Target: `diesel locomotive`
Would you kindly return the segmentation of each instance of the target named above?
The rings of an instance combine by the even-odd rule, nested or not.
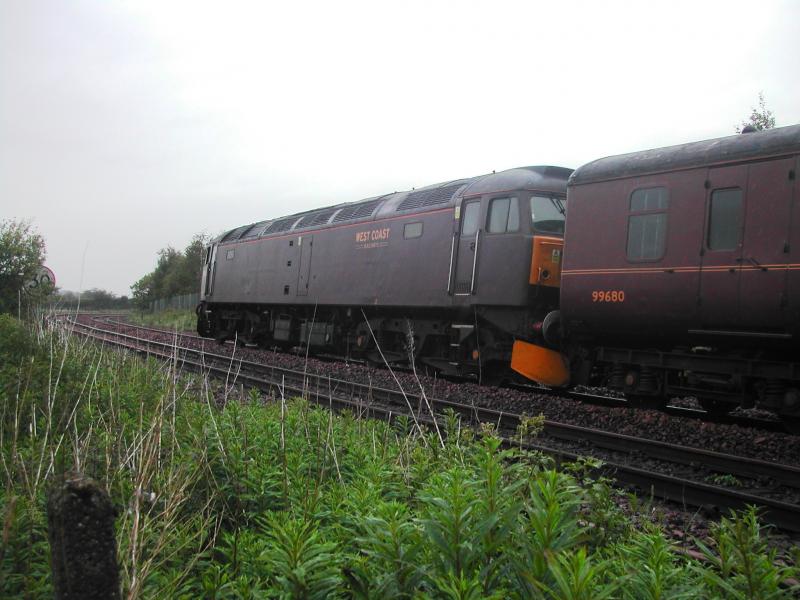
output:
[[[442,374],[475,377],[483,381],[501,376],[523,344],[534,354],[539,350],[560,361],[558,354],[535,345],[545,316],[557,308],[567,180],[572,171],[562,167],[540,166],[513,169],[300,213],[236,228],[213,241],[206,250],[198,317],[198,332],[205,337],[286,348],[307,347],[312,352],[354,357],[379,362],[424,364]]]

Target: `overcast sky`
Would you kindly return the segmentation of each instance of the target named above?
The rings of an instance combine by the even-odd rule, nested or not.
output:
[[[800,123],[800,1],[735,2],[556,2],[452,1],[199,2],[80,0],[0,0],[0,218],[31,219],[47,242],[48,262],[64,290],[100,288],[127,295],[131,284],[154,267],[157,250],[168,245],[182,249],[197,232],[215,234],[238,225],[326,205],[522,165],[550,164],[574,167],[603,156],[732,134],[763,92],[780,125]]]

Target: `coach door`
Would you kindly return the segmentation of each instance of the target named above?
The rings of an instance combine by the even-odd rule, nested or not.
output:
[[[704,330],[740,330],[739,291],[742,262],[742,236],[744,224],[745,192],[747,188],[747,165],[710,169],[708,177],[705,212],[704,239],[702,249],[699,298],[699,311]]]
[[[740,287],[740,319],[742,328],[754,331],[770,330],[780,333],[786,325],[787,281],[786,265],[788,261],[792,192],[793,181],[789,178],[794,165],[793,158],[755,163],[749,166],[746,204],[744,208],[745,222],[742,245]]]
[[[480,243],[481,203],[479,198],[475,200],[466,200],[462,203],[458,234],[455,238],[455,253],[454,282],[452,287],[454,295],[470,295],[475,293],[475,279]]]
[[[298,277],[296,296],[304,296],[308,295],[311,272],[310,274],[313,246],[313,235],[305,235],[298,238],[299,251],[300,255]]]

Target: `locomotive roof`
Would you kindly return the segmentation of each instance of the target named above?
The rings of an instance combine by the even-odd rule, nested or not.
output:
[[[667,147],[602,158],[586,164],[575,170],[568,182],[570,186],[641,175],[687,169],[722,163],[740,162],[759,157],[776,156],[800,152],[800,125],[784,127]]]
[[[527,166],[474,177],[449,181],[407,191],[391,193],[362,200],[306,211],[242,226],[229,231],[214,240],[223,243],[275,234],[284,234],[289,231],[297,231],[337,224],[370,220],[395,214],[410,214],[454,205],[458,198],[496,192],[519,190],[532,190],[564,194],[565,183],[572,171],[567,168],[552,166]]]

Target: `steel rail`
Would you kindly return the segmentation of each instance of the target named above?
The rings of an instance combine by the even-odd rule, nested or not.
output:
[[[553,438],[569,441],[587,442],[610,450],[647,455],[651,458],[688,465],[699,465],[738,476],[752,478],[768,477],[784,485],[800,488],[800,467],[779,464],[767,461],[674,444],[580,426],[545,420],[544,431]],[[521,421],[522,415],[477,405],[467,405],[463,403],[444,399],[428,398],[429,402],[440,410],[451,409],[473,422],[490,422],[501,424],[506,430],[515,430]],[[233,360],[240,365],[256,371],[268,370],[282,374],[287,381],[323,377],[317,374],[233,358],[229,355],[216,354],[194,349],[182,348],[184,352],[201,354],[208,358],[229,363]],[[324,381],[332,384],[337,388],[341,386],[369,388],[371,394],[388,402],[397,403],[398,398],[411,400],[418,404],[422,398],[417,394],[386,389],[324,376]],[[91,329],[146,343],[153,346],[173,349],[174,345],[96,328]]]
[[[178,361],[183,365],[201,372],[211,372],[229,378],[235,365],[235,382],[268,390],[277,389],[284,395],[303,395],[321,404],[365,412],[386,417],[407,413],[407,402],[423,406],[421,395],[380,388],[355,382],[238,359],[234,356],[215,354],[101,329],[82,324],[76,324],[82,328],[97,332],[88,335],[98,340],[130,348],[125,343],[107,339],[109,335],[146,346],[131,348],[139,353]],[[796,467],[659,442],[545,420],[544,433],[556,439],[586,442],[608,449],[642,454],[672,463],[696,465],[745,477],[769,477],[791,487],[800,487],[800,469]],[[690,506],[712,505],[722,509],[742,509],[749,505],[762,506],[764,518],[782,529],[800,532],[800,506],[727,488],[656,472],[614,461],[605,461],[602,470],[615,478],[618,482],[636,486],[652,495]],[[428,398],[429,402],[439,411],[450,408],[473,422],[497,422],[505,430],[514,430],[522,415],[445,400]],[[576,460],[580,454],[536,442],[521,444],[526,448],[546,452],[560,461]],[[189,356],[198,356],[202,361],[177,356],[177,351]],[[510,436],[506,436],[507,443],[520,444]],[[427,421],[432,418],[423,416],[419,420]],[[150,348],[162,348],[155,352]]]
[[[722,415],[711,416],[707,411],[700,409],[667,405],[660,408],[652,408],[669,415],[716,423],[737,425],[772,432],[789,433],[779,420],[771,420],[740,416]],[[561,390],[535,385],[513,384],[508,386],[524,393],[535,393],[575,400],[585,403],[601,406],[640,410],[635,401],[631,401],[625,398],[573,390]],[[150,331],[163,334],[176,335],[181,338],[205,340],[210,340],[194,334],[181,333],[177,331],[109,320],[106,315],[100,315],[94,319],[100,319],[114,325],[134,328],[144,331]],[[323,355],[316,358],[341,360],[341,356]],[[117,314],[110,317],[118,317]]]

